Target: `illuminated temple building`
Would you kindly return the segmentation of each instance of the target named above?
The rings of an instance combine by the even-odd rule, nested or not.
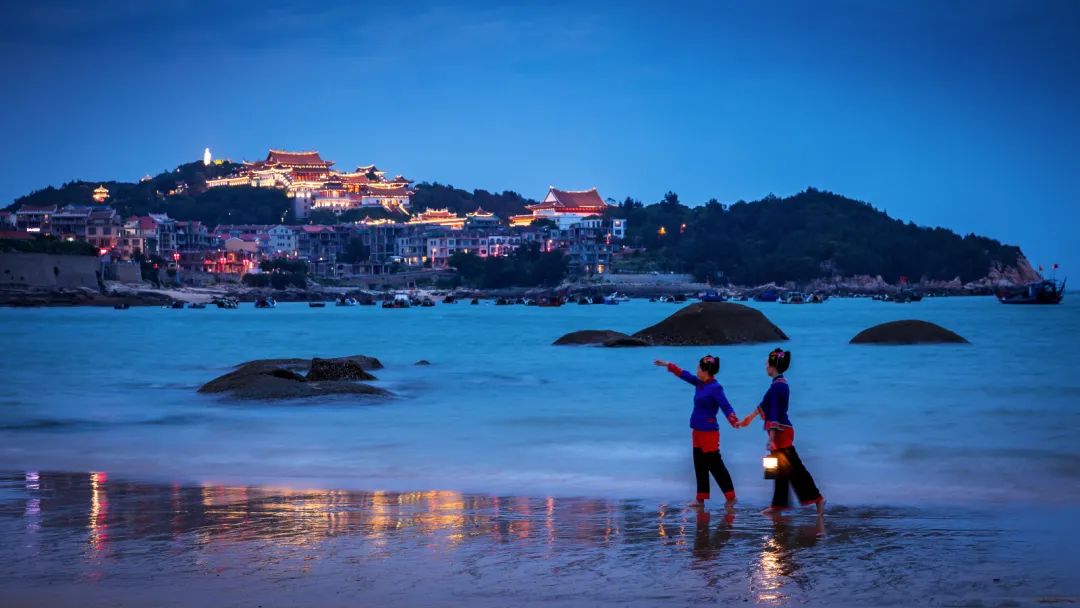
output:
[[[332,170],[333,161],[324,160],[317,151],[296,152],[270,149],[265,160],[244,163],[239,171],[223,178],[207,180],[207,187],[238,186],[271,187],[285,190],[288,196],[293,197],[296,217],[304,218],[313,210],[328,210],[337,213],[354,209],[380,207],[392,212],[407,214],[410,198],[413,193],[409,188],[412,181],[400,175],[388,180],[385,173],[373,165],[361,166],[351,173]]]
[[[534,205],[527,206],[531,214],[512,216],[509,223],[513,226],[526,226],[538,220],[545,219],[553,221],[561,229],[565,229],[587,217],[594,216],[601,216],[609,207],[600,196],[596,188],[578,191],[562,190],[550,186],[547,194],[542,201]]]

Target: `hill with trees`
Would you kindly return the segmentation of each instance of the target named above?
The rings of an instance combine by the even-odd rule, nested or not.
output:
[[[770,195],[761,200],[724,205],[715,200],[691,208],[681,203],[676,194],[669,192],[660,202],[646,206],[629,198],[607,214],[628,219],[627,243],[643,250],[639,261],[669,270],[693,273],[698,279],[743,284],[759,284],[771,281],[802,281],[831,276],[880,275],[891,283],[906,275],[913,281],[923,279],[948,281],[958,276],[964,282],[985,278],[993,265],[1015,266],[1021,254],[1020,248],[971,234],[963,237],[945,228],[927,228],[893,218],[869,204],[812,188],[785,198]]]
[[[109,190],[110,196],[106,204],[114,208],[123,217],[153,213],[166,213],[171,217],[181,220],[198,220],[211,227],[220,224],[277,224],[292,219],[292,201],[281,190],[249,187],[206,188],[206,180],[230,174],[240,167],[235,162],[217,161],[207,166],[198,161],[181,165],[172,171],[167,171],[136,183],[112,181],[72,181],[57,187],[50,186],[16,199],[7,209],[16,210],[24,205],[93,205],[92,191],[102,184]]]

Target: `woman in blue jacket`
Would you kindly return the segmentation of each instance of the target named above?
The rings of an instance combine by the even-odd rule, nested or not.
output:
[[[700,360],[695,375],[672,363],[659,360],[654,362],[656,366],[666,367],[668,371],[695,387],[694,406],[690,419],[692,434],[693,457],[697,486],[697,492],[693,507],[704,507],[704,501],[710,497],[709,476],[710,472],[726,498],[725,506],[730,508],[735,502],[736,498],[732,480],[719,452],[719,435],[718,414],[721,410],[732,428],[739,428],[739,422],[720,384],[714,379],[719,369],[719,361],[715,356],[707,355]]]

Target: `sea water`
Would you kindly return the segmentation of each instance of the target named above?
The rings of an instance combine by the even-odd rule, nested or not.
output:
[[[581,328],[635,332],[678,310],[675,305],[634,301],[614,306],[531,307],[458,304],[400,310],[283,304],[274,309],[203,310],[76,308],[0,309],[0,471],[103,471],[112,476],[160,481],[386,490],[438,489],[530,496],[681,499],[693,497],[689,417],[694,389],[651,363],[661,358],[691,369],[706,352],[721,358],[719,379],[740,417],[752,411],[769,385],[763,364],[772,345],[624,348],[552,346],[558,336]],[[1080,451],[1075,436],[1080,427],[1080,299],[1070,296],[1059,306],[1002,306],[991,298],[933,298],[907,305],[835,298],[822,305],[748,304],[760,309],[792,338],[782,346],[793,351],[791,416],[802,458],[832,504],[1075,503],[1080,496]],[[332,357],[356,354],[376,356],[384,363],[376,384],[395,393],[395,398],[333,397],[302,401],[245,402],[195,392],[199,386],[245,360],[283,357]],[[721,429],[721,450],[743,501],[766,503],[771,490],[760,469],[766,435],[757,420],[749,429]],[[849,345],[856,332],[878,323],[912,318],[936,322],[966,337],[972,344],[892,347]]]

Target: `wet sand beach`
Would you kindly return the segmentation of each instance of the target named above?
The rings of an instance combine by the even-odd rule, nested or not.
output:
[[[1079,562],[1074,507],[997,511],[833,505],[823,520],[804,510],[775,520],[759,515],[755,505],[740,505],[733,514],[716,507],[703,512],[653,501],[469,495],[446,491],[394,493],[131,482],[99,473],[17,473],[0,474],[0,606],[331,606],[694,605],[736,602],[757,605],[858,605],[1021,606],[1080,602],[1080,583],[1074,575]]]

